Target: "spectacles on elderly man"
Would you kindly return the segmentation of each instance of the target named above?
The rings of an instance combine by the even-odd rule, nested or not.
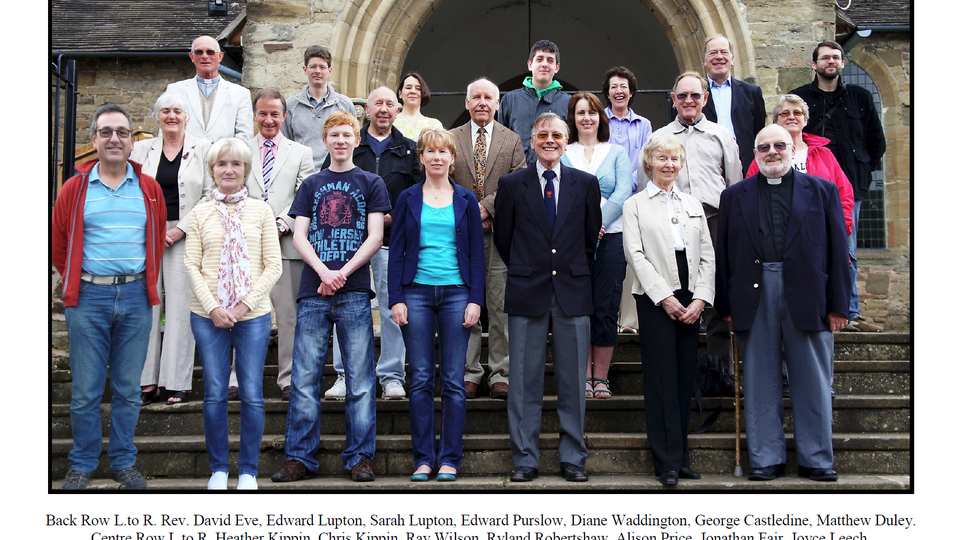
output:
[[[201,56],[205,54],[211,57],[215,56],[219,51],[211,49],[194,49],[192,53],[196,56]]]
[[[688,96],[695,101],[700,100],[703,94],[701,93],[689,93],[684,92],[680,93],[676,93],[675,95],[677,99],[681,101],[685,101]]]
[[[544,141],[551,137],[557,141],[564,140],[565,136],[563,133],[557,132],[550,133],[546,132],[539,132],[535,135],[538,140]]]
[[[757,152],[763,154],[767,153],[771,150],[771,146],[777,152],[782,152],[786,150],[788,143],[781,141],[772,144],[766,143],[760,144],[756,146]]]

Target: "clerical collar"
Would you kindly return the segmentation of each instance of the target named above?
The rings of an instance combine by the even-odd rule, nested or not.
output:
[[[784,179],[793,174],[794,169],[791,167],[783,177],[777,178],[768,178],[764,176],[768,185],[775,186],[780,186]]]
[[[200,76],[201,75],[196,75],[196,80],[201,83],[209,85],[217,83],[220,79],[221,78],[218,73],[218,75],[211,79],[206,79]]]

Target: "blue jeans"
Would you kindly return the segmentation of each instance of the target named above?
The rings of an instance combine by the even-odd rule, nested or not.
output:
[[[849,310],[850,320],[860,317],[859,306],[859,297],[857,285],[858,262],[856,257],[858,224],[862,201],[856,201],[853,208],[852,215],[853,222],[852,231],[847,240],[850,259],[851,289],[851,296],[849,306]]]
[[[72,379],[71,420],[74,445],[68,456],[71,469],[91,473],[98,468],[102,445],[101,401],[108,372],[112,394],[110,410],[110,438],[108,448],[111,468],[116,471],[135,465],[137,451],[133,439],[140,410],[140,377],[145,361],[153,312],[149,304],[145,280],[141,279],[121,285],[95,285],[81,280],[77,306],[65,308],[65,313],[70,341],[70,362]]]
[[[301,462],[311,471],[317,471],[319,464],[314,457],[319,447],[322,380],[323,370],[332,327],[336,326],[339,342],[345,353],[346,415],[346,446],[342,454],[344,468],[350,471],[364,456],[373,460],[376,440],[376,416],[374,339],[369,295],[363,292],[342,292],[330,297],[309,297],[301,299],[298,304],[293,356],[290,399],[287,418],[285,451],[288,459],[295,459]]]
[[[442,416],[440,431],[439,466],[449,466],[459,470],[463,454],[462,436],[466,410],[466,395],[464,387],[465,360],[471,329],[463,327],[465,310],[468,303],[468,288],[461,286],[428,286],[415,284],[404,287],[408,323],[401,328],[408,355],[410,375],[409,393],[411,434],[415,467],[426,465],[434,469],[436,463],[434,394],[435,366],[435,335],[439,335]]]
[[[393,380],[404,383],[405,348],[399,325],[392,320],[388,292],[388,268],[389,248],[385,246],[379,249],[370,260],[373,277],[373,283],[377,297],[380,315],[380,356],[376,363],[376,374],[382,385],[387,382]],[[338,375],[344,372],[338,336],[334,333],[333,354],[333,366]]]
[[[216,327],[211,319],[191,313],[191,327],[197,343],[203,370],[204,386],[203,417],[204,430],[209,465],[212,472],[229,472],[228,408],[227,398],[231,366],[231,344],[235,351],[235,361],[241,405],[240,424],[239,474],[257,475],[259,458],[265,418],[265,411],[262,388],[265,357],[270,339],[271,319],[269,314],[236,323],[229,329]]]

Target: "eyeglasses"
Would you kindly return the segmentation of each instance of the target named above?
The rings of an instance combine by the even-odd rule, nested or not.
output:
[[[560,141],[565,139],[567,137],[563,133],[557,132],[550,133],[546,132],[539,132],[535,135],[538,140],[545,141],[549,138],[551,138],[556,141]]]
[[[838,63],[842,61],[842,56],[840,55],[825,55],[818,58],[819,61],[827,62],[832,60],[833,61],[838,62]]]
[[[805,116],[802,110],[797,110],[791,111],[783,110],[778,113],[779,118],[789,118],[790,116],[799,117]]]
[[[689,93],[684,92],[680,93],[676,93],[675,96],[678,100],[682,101],[686,100],[688,96],[695,101],[700,100],[703,95],[702,93]]]
[[[114,128],[102,128],[97,131],[99,136],[103,139],[107,140],[111,139],[115,133],[120,140],[129,138],[132,134],[131,130],[124,128],[112,129]]]
[[[212,49],[194,49],[192,53],[196,56],[202,56],[205,54],[208,56],[213,57],[220,52]]]
[[[760,144],[756,146],[756,151],[761,154],[767,153],[771,150],[771,146],[777,152],[782,152],[786,150],[788,143],[781,141],[772,144],[766,143]]]

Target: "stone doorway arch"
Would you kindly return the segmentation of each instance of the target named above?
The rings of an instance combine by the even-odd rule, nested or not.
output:
[[[334,57],[334,79],[340,82],[339,91],[347,95],[365,97],[371,89],[381,85],[395,87],[408,51],[425,23],[444,0],[356,0],[347,2],[335,25],[331,51]],[[681,70],[702,70],[701,42],[707,36],[718,32],[729,37],[736,52],[734,74],[740,78],[756,74],[756,58],[742,4],[727,0],[639,0],[635,8],[649,9],[659,22],[672,46],[677,64]],[[537,6],[549,8],[550,0],[541,0]]]

